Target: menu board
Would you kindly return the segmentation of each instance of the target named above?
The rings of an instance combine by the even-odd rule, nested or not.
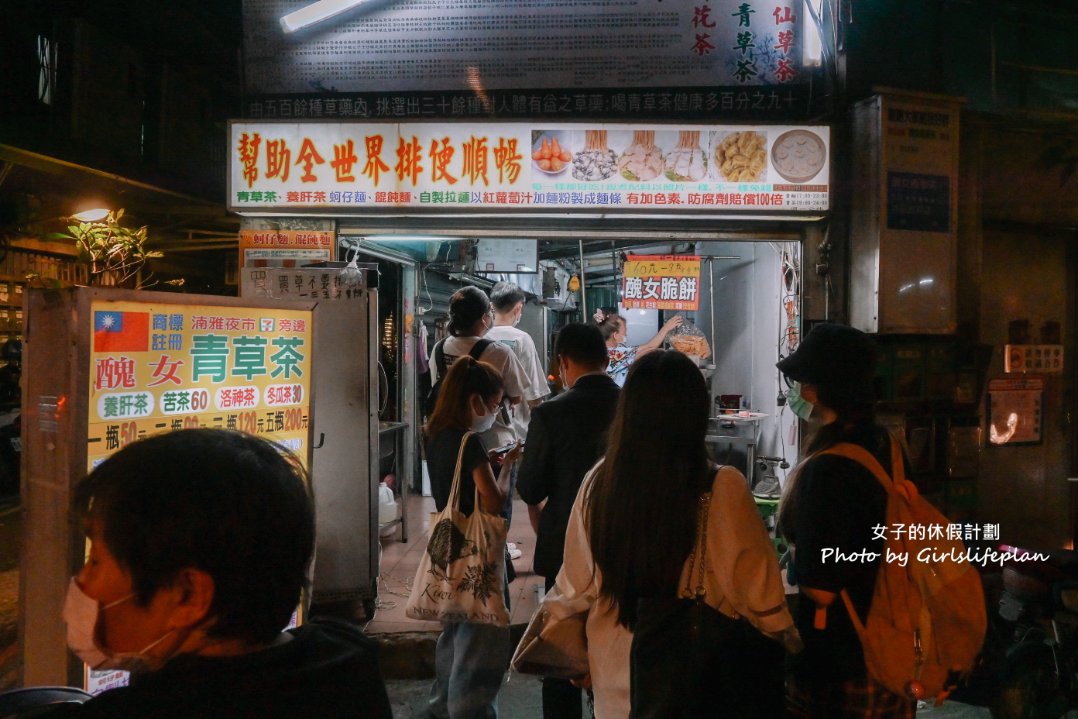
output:
[[[288,448],[306,465],[309,435],[312,315],[310,311],[217,306],[93,301],[90,316],[93,326],[89,373],[88,471],[128,443],[149,435],[189,427],[226,428],[257,434]]]
[[[398,2],[284,0],[243,0],[245,76],[252,117],[330,117],[399,118],[411,116],[578,114],[659,113],[667,115],[718,110],[718,93],[691,93],[692,89],[730,88],[732,103],[738,89],[789,88],[807,86],[806,47],[818,35],[801,2],[786,0],[405,0]],[[794,96],[780,91],[753,103],[757,111],[789,111]],[[618,88],[655,89],[654,93],[617,93]],[[573,87],[571,94],[542,92]],[[316,5],[334,10],[319,15]],[[300,16],[311,22],[300,29]]]
[[[670,212],[724,210],[766,213],[778,211],[820,211],[828,209],[830,128],[823,126],[709,126],[499,123],[486,125],[433,123],[264,123],[236,122],[230,123],[229,208],[239,212],[295,209],[358,212],[399,207],[460,211],[518,209],[592,212],[596,209]]]

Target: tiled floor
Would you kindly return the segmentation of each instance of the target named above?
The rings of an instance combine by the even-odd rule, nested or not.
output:
[[[431,497],[410,496],[406,507],[409,530],[407,543],[400,541],[401,533],[399,527],[388,537],[383,537],[381,543],[380,576],[378,586],[377,609],[374,617],[366,627],[367,634],[425,631],[441,632],[440,623],[409,619],[405,616],[404,609],[413,578],[426,545],[430,512],[435,510],[434,501]],[[512,525],[509,531],[508,541],[515,542],[523,553],[521,557],[513,562],[518,577],[510,585],[510,624],[526,624],[537,605],[536,587],[544,587],[544,579],[532,572],[535,536],[528,520],[527,506],[518,497],[514,504]]]

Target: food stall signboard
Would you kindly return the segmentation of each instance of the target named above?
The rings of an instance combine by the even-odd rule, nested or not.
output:
[[[189,427],[227,428],[261,435],[291,450],[305,465],[308,454],[307,444],[310,400],[311,311],[222,306],[210,307],[129,302],[93,302],[89,321],[94,322],[89,372],[88,471],[128,443],[149,435]]]
[[[359,213],[398,208],[418,208],[448,212],[495,210],[593,212],[597,209],[632,212],[681,212],[736,211],[748,213],[817,212],[828,209],[829,127],[823,126],[754,125],[703,126],[584,124],[474,123],[252,122],[235,121],[229,125],[229,208],[243,214],[312,212]]]
[[[89,376],[87,454],[88,472],[126,444],[150,435],[190,427],[226,428],[261,435],[294,452],[303,466],[307,464],[310,406],[312,312],[301,310],[110,301],[93,301],[87,321],[92,322]],[[88,691],[95,693],[126,684],[126,672],[87,670],[85,680]]]
[[[643,256],[629,255],[625,262],[623,270],[622,305],[627,309],[655,309],[685,311],[697,311],[699,307],[700,256]]]
[[[239,237],[240,255],[240,267],[295,267],[317,262],[332,260],[335,243],[335,234],[330,230],[306,230],[284,229],[267,230],[257,229],[241,229]]]

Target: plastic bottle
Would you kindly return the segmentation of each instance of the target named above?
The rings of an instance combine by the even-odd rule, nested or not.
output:
[[[384,481],[379,484],[379,525],[385,525],[397,519],[398,515],[398,508],[393,491]]]

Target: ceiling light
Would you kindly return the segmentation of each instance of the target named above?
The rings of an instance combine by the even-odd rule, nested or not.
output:
[[[293,33],[304,28],[324,21],[366,3],[369,0],[320,0],[280,18],[280,23],[285,33]]]

